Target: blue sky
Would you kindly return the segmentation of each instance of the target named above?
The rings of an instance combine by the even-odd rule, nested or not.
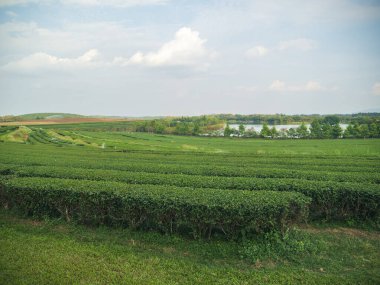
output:
[[[288,114],[313,113],[347,113],[371,111],[380,111],[380,1],[350,1],[346,0],[312,1],[253,1],[117,0],[70,0],[52,1],[0,0],[0,115],[38,112],[68,112],[72,113],[134,116],[155,115],[193,115],[217,113],[284,113]]]

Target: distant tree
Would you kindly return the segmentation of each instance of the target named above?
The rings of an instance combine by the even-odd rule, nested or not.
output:
[[[309,136],[309,132],[308,129],[304,123],[302,123],[296,130],[297,133],[299,138],[306,138]]]
[[[198,122],[194,124],[193,134],[196,135],[200,133],[201,129],[199,123]]]
[[[246,130],[244,134],[245,137],[258,137],[258,135],[254,128],[250,128]]]
[[[260,136],[263,137],[271,137],[271,133],[272,134],[270,129],[269,128],[267,123],[264,123],[261,131],[260,132]]]
[[[359,128],[360,132],[360,137],[364,138],[368,138],[370,134],[369,128],[367,124],[362,124],[362,126],[361,124]]]
[[[287,133],[287,137],[290,138],[295,138],[297,137],[297,133],[296,129],[292,128],[290,128],[286,131]]]
[[[340,138],[342,135],[342,131],[343,133],[342,129],[339,124],[336,124],[332,126],[331,134],[333,138]]]
[[[328,115],[327,117],[326,115],[322,121],[323,124],[335,125],[340,123],[340,120],[338,116],[334,115]]]
[[[310,136],[313,138],[323,138],[323,136],[322,125],[321,125],[319,120],[317,119],[316,119],[311,122],[310,131]]]
[[[162,121],[156,120],[158,121],[154,121],[154,132],[160,134],[164,133],[164,132],[166,128],[166,127]]]
[[[361,134],[360,126],[358,122],[354,122],[353,127],[353,133],[354,137],[358,138],[362,137]]]
[[[245,128],[243,124],[240,124],[239,127],[239,133],[242,137],[243,136],[245,132]]]
[[[270,130],[270,136],[273,138],[277,138],[278,136],[278,132],[276,128],[275,127],[274,125]]]
[[[380,130],[379,125],[378,125],[374,122],[369,125],[369,135],[372,139],[373,138],[379,137],[379,132]]]
[[[355,136],[354,128],[352,124],[349,124],[346,128],[343,133],[343,137],[346,138],[354,138]]]
[[[189,124],[185,122],[181,122],[177,124],[175,129],[175,133],[179,135],[184,135],[191,134],[191,132],[189,128]]]
[[[224,130],[224,135],[225,137],[229,137],[233,132],[233,129],[231,129],[228,123],[227,124]]]
[[[322,128],[323,138],[332,138],[332,125],[325,123],[326,124],[322,124]]]
[[[281,128],[278,132],[278,137],[281,138],[286,138],[288,136],[287,133],[287,129],[283,128]]]

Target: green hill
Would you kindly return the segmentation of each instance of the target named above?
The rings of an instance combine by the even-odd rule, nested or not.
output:
[[[74,118],[87,117],[82,115],[77,114],[63,113],[32,113],[28,114],[19,115],[16,117],[23,120],[27,120],[46,119],[67,118]]]

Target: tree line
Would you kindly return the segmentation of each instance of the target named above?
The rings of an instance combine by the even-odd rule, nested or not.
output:
[[[143,121],[136,122],[134,127],[134,131],[141,132],[147,132],[161,134],[193,135],[197,135],[208,132],[217,130],[223,128],[224,122],[220,119],[214,116],[208,115],[203,116],[185,117],[159,119],[155,120]]]
[[[277,130],[274,126],[270,128],[267,123],[264,123],[260,132],[257,132],[253,129],[246,129],[244,125],[240,124],[238,130],[231,128],[228,123],[224,130],[224,136],[228,137],[231,136],[265,138],[301,138],[326,139],[349,138],[380,138],[380,122],[376,120],[373,120],[368,123],[359,123],[358,121],[350,122],[345,130],[342,129],[340,125],[340,120],[338,116],[326,116],[322,119],[314,119],[311,123],[309,129],[304,122],[296,128],[293,128]]]

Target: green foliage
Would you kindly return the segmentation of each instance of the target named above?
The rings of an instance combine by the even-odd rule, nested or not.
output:
[[[341,137],[343,132],[342,129],[339,124],[334,124],[332,128],[331,133],[332,138],[336,139]]]
[[[178,232],[191,232],[194,238],[205,237],[211,237],[215,231],[231,239],[237,239],[242,233],[246,235],[257,234],[274,230],[283,230],[287,225],[306,220],[310,199],[301,194],[286,192],[281,193],[277,192],[224,191],[212,189],[206,191],[198,189],[142,185],[136,186],[113,182],[100,182],[80,180],[41,178],[11,178],[2,180],[0,186],[0,202],[10,208],[16,208],[28,215],[58,217],[62,217],[69,221],[73,220],[82,223],[91,224],[120,225],[138,229],[153,229],[169,233]]]
[[[308,129],[304,123],[302,123],[296,130],[299,138],[305,138],[309,137],[309,133]]]
[[[112,170],[53,167],[33,166],[35,167],[10,167],[11,173],[20,176],[45,177],[79,179],[106,181],[116,181],[133,184],[170,185],[180,187],[211,188],[217,189],[238,190],[255,190],[288,191],[299,192],[312,198],[311,211],[311,217],[315,218],[334,219],[362,219],[377,220],[380,215],[380,185],[363,183],[307,180],[303,179],[285,178],[269,178],[233,177],[193,175],[175,174],[164,174],[141,172],[129,172]],[[8,166],[4,166],[2,170],[7,172]],[[269,177],[271,170],[266,173]],[[304,173],[304,177],[307,177],[307,173]]]
[[[264,123],[260,132],[260,136],[264,138],[272,137],[272,131],[269,129],[268,124]]]
[[[230,137],[230,136],[233,132],[233,128],[232,130],[228,124],[227,124],[225,128],[224,129],[224,133],[223,133],[225,137]]]
[[[239,133],[242,137],[245,133],[245,128],[243,124],[241,124],[240,123],[239,127],[238,131],[239,129]]]
[[[263,239],[259,236],[241,243],[218,240],[191,240],[174,235],[161,235],[154,232],[133,231],[128,228],[90,227],[65,223],[57,220],[39,220],[23,219],[9,211],[0,210],[0,284],[135,284],[182,284],[186,285],[203,284],[319,284],[378,284],[380,279],[378,253],[380,249],[379,233],[328,225],[322,228],[312,225],[296,234],[295,240],[300,241],[300,236],[306,244],[310,241],[318,249],[316,253],[307,251],[287,257],[274,254],[277,258],[264,259],[269,254],[261,254],[262,258],[258,261],[255,254],[249,259],[250,250],[245,258],[240,257],[247,246]]]
[[[254,239],[244,241],[243,246],[240,250],[241,256],[253,262],[256,262],[269,259],[274,260],[280,260],[284,259],[291,260],[295,260],[304,255],[316,253],[318,249],[317,241],[312,237],[314,236],[298,229],[294,228],[292,229],[287,229],[284,233],[278,232],[269,232],[257,237]]]

